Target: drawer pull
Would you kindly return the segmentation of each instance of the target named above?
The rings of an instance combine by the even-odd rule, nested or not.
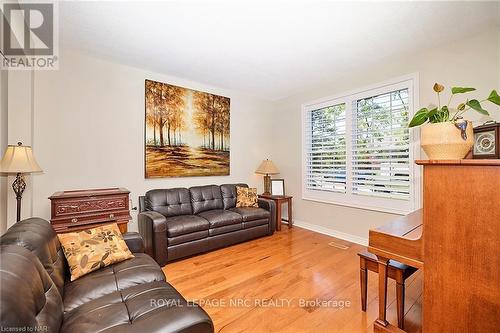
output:
[[[75,223],[79,220],[77,218],[73,218],[72,217],[71,222]]]
[[[114,218],[114,214],[109,214],[109,218],[112,219]]]

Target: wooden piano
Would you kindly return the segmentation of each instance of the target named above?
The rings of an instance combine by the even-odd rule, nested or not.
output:
[[[422,332],[492,332],[500,330],[500,246],[498,235],[500,231],[500,160],[471,160],[424,160],[415,162],[424,166],[423,209],[397,219],[388,224],[369,232],[369,252],[377,255],[379,263],[379,316],[373,325],[376,332],[401,332],[401,330],[386,321],[387,289],[387,263],[390,258],[414,267],[424,269],[423,312]]]

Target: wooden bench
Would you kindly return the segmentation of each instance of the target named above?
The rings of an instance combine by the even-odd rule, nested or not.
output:
[[[390,260],[388,266],[388,277],[396,281],[397,316],[398,320],[398,327],[404,330],[404,309],[405,287],[405,280],[413,274],[417,269],[413,267],[403,264],[393,260]],[[368,252],[358,253],[360,260],[360,271],[361,293],[361,297],[362,311],[366,311],[367,301],[367,281],[368,277],[367,270],[378,273],[378,261],[376,256]]]

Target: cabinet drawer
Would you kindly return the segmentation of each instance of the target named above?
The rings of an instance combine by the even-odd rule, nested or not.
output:
[[[96,222],[67,224],[53,224],[53,229],[58,233],[74,232],[102,226],[111,224],[112,223],[117,223],[120,230],[123,233],[127,232],[127,226],[128,220],[120,220],[118,221],[111,221],[101,222],[103,221]]]
[[[105,215],[104,212],[123,210],[128,210],[128,196],[115,196],[111,197],[93,197],[69,199],[56,200],[52,202],[52,216],[56,218],[72,215],[99,213]]]
[[[88,215],[76,215],[60,217],[51,219],[51,224],[69,224],[67,225],[76,224],[85,224],[103,222],[119,220],[127,220],[132,219],[128,211],[123,211],[121,212],[107,213],[103,213]]]

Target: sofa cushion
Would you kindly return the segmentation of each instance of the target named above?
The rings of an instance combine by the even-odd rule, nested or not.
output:
[[[209,222],[205,219],[199,216],[193,215],[182,215],[180,216],[170,217],[166,219],[166,224],[168,237],[173,237],[199,231],[208,230],[209,228]]]
[[[117,291],[91,301],[77,308],[73,311],[65,314],[61,332],[65,333],[84,332],[128,333],[137,332],[213,332],[213,325],[209,317],[203,309],[196,305],[188,303],[170,284],[163,282],[152,282]]]
[[[171,246],[181,244],[192,241],[201,239],[206,238],[209,236],[209,230],[202,230],[204,231],[200,231],[181,235],[174,237],[169,237],[168,240],[168,246]]]
[[[191,198],[189,190],[185,188],[175,188],[171,189],[157,189],[148,191],[145,196],[145,206],[146,210],[156,211],[167,217],[181,215],[188,215],[192,214]]]
[[[257,220],[253,220],[245,222],[242,223],[243,227],[243,229],[247,229],[252,228],[258,226],[264,225],[268,225],[269,223],[269,219],[259,219]]]
[[[238,187],[236,187],[237,194],[237,198],[236,207],[258,207],[258,203],[257,190],[256,188]]]
[[[58,332],[63,318],[63,303],[56,286],[35,254],[23,247],[15,245],[2,245],[0,252],[0,306],[1,310],[0,319],[0,331],[5,332],[35,332],[34,328],[43,328],[48,332]]]
[[[117,224],[106,225],[81,231],[59,234],[58,237],[62,245],[71,274],[71,282],[91,272],[99,269],[134,257],[127,246],[119,229]]]
[[[223,204],[221,190],[219,186],[215,185],[208,185],[206,186],[200,186],[190,187],[189,191],[191,195],[191,201],[193,209],[193,214],[197,214],[201,212],[210,210],[219,209],[223,209]]]
[[[223,234],[227,233],[232,232],[243,229],[243,227],[242,223],[239,223],[235,224],[217,227],[215,228],[211,228],[209,231],[209,235],[212,236]]]
[[[5,234],[0,237],[0,245],[19,245],[29,250],[36,255],[55,284],[61,296],[63,295],[63,289],[68,270],[66,260],[61,245],[55,232],[49,222],[40,218],[29,218],[12,225]]]
[[[246,184],[241,183],[239,184],[224,184],[220,186],[221,191],[223,200],[223,208],[226,209],[233,208],[236,206],[236,202],[237,194],[236,187],[248,187],[248,185]]]
[[[156,262],[152,258],[146,254],[136,253],[134,258],[103,268],[88,274],[72,282],[68,282],[65,287],[64,300],[64,311],[69,312],[82,305],[93,300],[108,294],[134,286],[145,283],[156,281],[165,281],[165,277],[163,272]]]
[[[229,210],[235,212],[242,216],[242,220],[245,222],[255,220],[264,219],[269,218],[270,214],[270,212],[266,210],[261,208],[251,207],[236,207],[238,208],[233,208]]]
[[[210,224],[210,228],[214,228],[233,224],[242,223],[242,217],[240,214],[227,210],[217,209],[213,210],[206,211],[199,213],[199,217],[200,216],[207,220]]]

